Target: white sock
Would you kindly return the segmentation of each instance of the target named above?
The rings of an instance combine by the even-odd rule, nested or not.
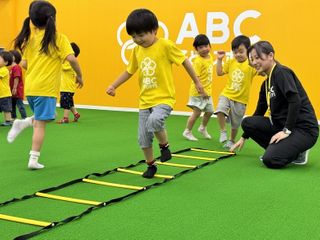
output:
[[[40,152],[34,151],[30,151],[30,156],[28,164],[28,168],[31,169],[40,169],[44,168],[44,165],[43,165],[39,163],[38,164],[39,155],[40,157]]]
[[[34,116],[33,116],[22,119],[24,120],[17,119],[14,121],[12,126],[9,132],[8,131],[7,140],[10,143],[12,143],[16,138],[24,129],[28,127],[32,127],[33,126],[33,122]]]

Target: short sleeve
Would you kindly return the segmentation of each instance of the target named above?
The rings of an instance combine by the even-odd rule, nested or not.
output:
[[[132,52],[130,57],[128,66],[127,67],[127,71],[128,73],[133,75],[137,70],[138,68],[138,63],[136,55],[136,51],[137,47],[135,47]]]
[[[230,63],[231,59],[228,59],[223,65],[223,71],[224,73],[228,73],[229,71]]]
[[[168,57],[171,62],[177,64],[175,65],[180,65],[185,61],[186,57],[183,53],[172,41],[168,40],[167,51]]]

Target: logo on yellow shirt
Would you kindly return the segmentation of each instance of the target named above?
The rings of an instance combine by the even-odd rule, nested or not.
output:
[[[237,69],[232,72],[232,79],[231,88],[236,91],[240,91],[241,89],[242,84],[244,77],[244,73],[239,69]]]
[[[146,89],[157,88],[158,86],[156,77],[154,77],[155,73],[156,65],[155,61],[153,61],[150,57],[146,57],[141,63],[141,72],[143,76],[143,81],[142,79],[143,84],[143,88]]]

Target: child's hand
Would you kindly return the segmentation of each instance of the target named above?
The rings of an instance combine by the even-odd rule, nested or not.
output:
[[[224,51],[217,51],[216,53],[217,59],[222,60],[220,59],[224,59],[223,58],[226,54],[226,52]]]
[[[76,84],[78,84],[77,88],[82,88],[84,83],[83,82],[82,77],[76,76]]]
[[[208,96],[206,92],[205,92],[203,87],[200,83],[196,85],[195,86],[198,92],[202,97],[207,98],[208,98]]]
[[[116,92],[114,91],[116,90],[114,86],[112,85],[111,85],[107,88],[106,93],[111,96],[115,96]]]

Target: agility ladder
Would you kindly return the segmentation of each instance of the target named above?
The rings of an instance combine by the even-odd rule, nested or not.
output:
[[[204,162],[198,165],[180,164],[172,162],[165,162],[155,161],[159,165],[169,166],[174,167],[186,169],[174,175],[169,175],[157,174],[153,177],[163,179],[163,182],[158,182],[145,186],[135,186],[131,185],[114,183],[103,181],[94,180],[89,178],[91,176],[102,177],[115,172],[119,172],[140,175],[144,172],[129,170],[141,164],[145,164],[145,160],[141,160],[135,164],[132,164],[126,167],[121,167],[101,173],[93,173],[89,174],[83,178],[76,179],[58,186],[42,190],[30,195],[26,195],[18,199],[14,198],[6,202],[0,203],[0,207],[16,202],[36,197],[48,198],[57,200],[89,205],[92,207],[90,207],[78,215],[69,217],[63,220],[55,222],[49,222],[7,215],[0,213],[0,219],[42,227],[41,229],[33,232],[16,237],[15,240],[22,240],[29,239],[45,231],[53,228],[81,218],[96,209],[108,206],[110,204],[119,202],[139,193],[143,192],[152,188],[153,187],[158,186],[174,179],[182,175],[214,163],[221,159],[233,156],[236,154],[234,153],[217,151],[199,148],[189,148],[181,150],[172,153],[172,159],[177,158],[201,160]],[[51,194],[49,193],[66,187],[81,182],[119,188],[124,188],[134,191],[126,195],[103,202],[94,201],[67,197]],[[221,156],[214,158],[188,155],[182,154],[186,152],[197,152],[221,154]],[[160,156],[156,159],[159,160]]]

